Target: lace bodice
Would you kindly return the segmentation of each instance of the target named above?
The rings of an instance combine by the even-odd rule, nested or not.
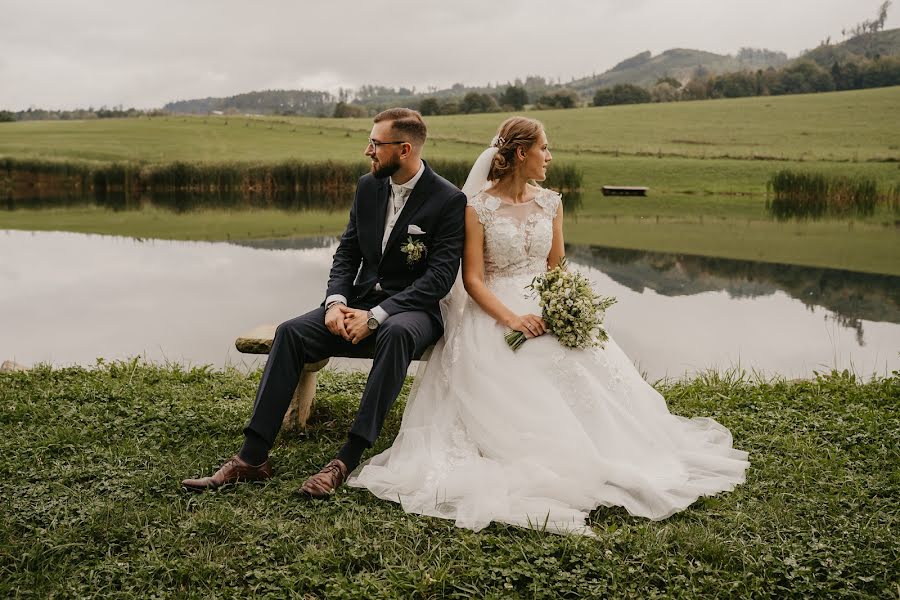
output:
[[[557,213],[562,198],[557,192],[541,188],[531,201],[515,204],[504,201],[484,191],[469,199],[468,204],[474,208],[484,229],[484,257],[486,281],[501,277],[538,274],[546,270],[546,262],[551,248],[553,233],[553,220]]]

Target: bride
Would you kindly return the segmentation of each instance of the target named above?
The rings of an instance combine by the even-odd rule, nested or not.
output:
[[[632,515],[658,520],[684,509],[700,497],[730,490],[745,480],[748,453],[732,448],[731,432],[710,418],[687,419],[670,414],[662,396],[646,382],[612,338],[601,348],[568,350],[546,331],[537,302],[524,289],[536,275],[557,264],[564,254],[561,195],[528,182],[544,180],[551,156],[543,126],[536,120],[514,117],[504,121],[489,148],[477,160],[463,189],[468,198],[462,277],[442,304],[446,332],[416,380],[417,393],[405,410],[400,430],[392,447],[361,466],[347,483],[368,489],[381,499],[398,501],[406,512],[452,519],[460,526],[478,531],[494,521],[561,532],[592,533],[586,519],[597,506],[622,506]],[[515,353],[507,346],[503,333],[509,328],[521,331],[530,339]]]

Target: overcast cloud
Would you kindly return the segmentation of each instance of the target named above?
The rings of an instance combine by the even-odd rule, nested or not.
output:
[[[169,101],[280,88],[335,89],[370,84],[418,88],[445,87],[457,82],[478,86],[533,75],[565,80],[604,71],[626,57],[648,49],[655,54],[675,46],[730,54],[745,46],[783,51],[792,57],[828,37],[840,42],[842,29],[874,16],[882,0],[442,0],[404,0],[385,2],[271,0],[254,2],[223,0],[133,2],[129,0],[4,0],[0,5],[0,109],[97,107],[121,105],[142,108],[159,107]],[[886,27],[900,27],[900,6],[893,6]]]

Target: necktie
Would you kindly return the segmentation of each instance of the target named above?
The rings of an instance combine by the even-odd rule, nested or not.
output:
[[[399,185],[391,183],[392,193],[392,202],[394,215],[402,209],[404,202],[409,190]]]

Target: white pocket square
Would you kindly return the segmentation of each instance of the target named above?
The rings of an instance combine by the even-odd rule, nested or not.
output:
[[[421,235],[425,234],[425,231],[421,230],[417,225],[409,225],[408,227],[407,234]]]

